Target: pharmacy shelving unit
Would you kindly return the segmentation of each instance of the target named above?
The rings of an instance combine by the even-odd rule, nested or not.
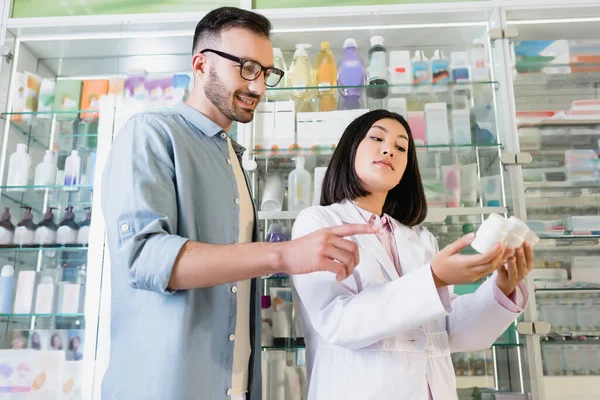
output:
[[[20,219],[19,207],[24,203],[34,208],[36,221],[47,206],[73,204],[78,212],[91,205],[93,218],[89,245],[84,248],[26,249],[0,249],[1,262],[46,273],[52,269],[73,272],[85,286],[85,306],[77,315],[0,315],[0,333],[16,329],[85,329],[82,389],[82,399],[99,398],[100,384],[108,361],[110,317],[110,268],[101,209],[99,179],[113,136],[132,110],[122,110],[111,97],[103,100],[97,121],[81,121],[79,110],[67,115],[11,115],[16,73],[28,71],[47,78],[66,79],[108,78],[144,68],[149,74],[188,72],[194,27],[204,12],[190,13],[10,19],[10,3],[5,1],[0,39],[6,51],[0,66],[0,104],[3,120],[0,185],[1,204],[11,209],[14,223]],[[565,15],[565,7],[558,2],[496,0],[423,4],[259,10],[273,21],[273,43],[283,51],[288,68],[296,43],[310,43],[309,57],[313,64],[321,41],[329,41],[338,63],[342,57],[342,43],[350,36],[358,42],[362,58],[366,62],[370,36],[383,35],[387,50],[423,50],[430,59],[434,49],[442,48],[448,56],[452,51],[469,51],[474,39],[481,39],[486,45],[489,77],[472,83],[474,118],[493,132],[495,141],[464,146],[419,146],[419,162],[425,181],[439,179],[439,167],[455,162],[476,164],[478,183],[490,176],[501,176],[500,202],[489,207],[480,195],[476,204],[458,208],[431,207],[426,223],[443,244],[476,227],[491,212],[527,218],[532,204],[550,200],[544,194],[534,201],[524,183],[521,153],[516,114],[520,109],[521,76],[512,76],[512,50],[515,40],[599,38],[598,23],[583,23],[600,15],[592,0],[568,4],[574,20],[556,22]],[[495,391],[531,394],[532,399],[545,399],[558,390],[590,383],[589,376],[543,378],[542,348],[539,335],[518,335],[513,326],[488,350],[475,354],[459,354],[454,357],[459,386],[466,396],[475,386]],[[31,187],[17,195],[5,189],[7,163],[18,142],[27,144],[35,166],[46,148],[64,154],[76,147],[85,157],[95,149],[96,155],[94,181],[88,181],[76,192],[66,192],[59,187],[38,191]],[[250,171],[258,205],[267,174],[276,173],[285,178],[293,167],[293,157],[305,156],[309,172],[316,166],[327,166],[332,148],[272,152],[255,150],[256,128],[251,124],[237,126],[238,139],[247,147],[243,165]],[[286,370],[303,374],[304,347],[293,331],[283,345],[263,347],[265,400],[298,399],[298,392],[285,391]],[[452,105],[452,100],[426,89],[417,93],[410,87],[412,94],[406,95],[408,111],[422,111],[425,103],[441,101]],[[581,244],[572,255],[586,255],[598,247],[593,238],[560,239],[540,244],[540,254],[561,244]],[[293,212],[259,212],[260,226],[264,239],[274,222],[290,226],[297,214]],[[287,277],[265,277],[262,282],[265,293],[290,286]],[[530,296],[531,306],[519,322],[528,323],[539,321],[534,296]],[[364,98],[366,108],[386,107],[389,97],[375,103]],[[455,288],[458,293],[472,292],[477,284]],[[561,256],[571,254],[573,247],[568,245],[569,252],[551,250]],[[251,1],[243,1],[238,5],[251,9]],[[2,348],[11,346],[2,335]],[[278,94],[291,97],[291,92],[283,90]],[[274,90],[267,92],[267,101],[273,97]],[[315,139],[313,146],[327,146]],[[541,96],[528,102],[535,105]],[[516,27],[520,37],[512,37]],[[534,162],[539,155],[531,151]]]
[[[533,274],[536,307],[529,308],[528,315],[530,321],[546,321],[551,327],[551,335],[543,339],[541,349],[543,376],[541,380],[546,399],[580,398],[591,399],[597,396],[600,379],[599,309],[600,299],[599,283],[600,239],[594,230],[571,227],[566,222],[569,216],[596,218],[600,213],[600,183],[593,173],[586,175],[586,166],[598,169],[592,154],[597,154],[600,136],[600,119],[597,115],[576,115],[581,100],[600,100],[600,64],[593,50],[600,42],[600,5],[596,2],[577,2],[572,3],[546,2],[542,4],[508,6],[502,13],[509,35],[511,68],[507,70],[514,100],[508,104],[516,114],[515,124],[518,129],[513,150],[530,155],[531,161],[515,167],[515,188],[524,193],[517,207],[520,216],[528,219],[542,239],[536,250],[536,262]],[[532,52],[531,41],[546,41],[547,51]],[[556,46],[562,46],[563,50],[555,52]],[[591,153],[592,157],[585,160],[586,153]]]

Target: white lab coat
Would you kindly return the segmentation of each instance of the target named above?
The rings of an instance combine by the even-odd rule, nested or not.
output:
[[[474,351],[489,348],[493,343],[519,315],[508,310],[497,302],[493,293],[494,279],[488,279],[474,294],[459,296],[452,294],[452,288],[436,289],[429,265],[438,248],[436,239],[423,227],[407,227],[392,219],[402,273],[400,278],[392,261],[375,235],[360,235],[349,238],[359,244],[360,262],[352,276],[339,283],[333,273],[319,272],[292,277],[293,293],[305,336],[309,385],[308,400],[424,400],[428,399],[427,382],[429,383],[434,400],[457,400],[456,381],[450,356],[451,352]],[[346,223],[365,223],[363,217],[351,203],[346,201],[327,207],[311,207],[301,212],[294,225],[292,236],[298,238],[325,227],[337,226]],[[518,289],[522,298],[527,299],[527,288],[521,283]],[[444,296],[447,300],[448,309],[441,300]]]

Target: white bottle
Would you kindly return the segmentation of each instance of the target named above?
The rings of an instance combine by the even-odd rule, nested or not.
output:
[[[472,144],[471,125],[470,114],[470,110],[452,110],[452,128],[453,144],[458,145],[468,145]]]
[[[484,41],[480,39],[474,39],[473,42],[473,46],[470,53],[471,64],[472,80],[475,81],[483,82],[488,80],[488,67],[486,57],[486,50]]]
[[[447,103],[429,103],[424,106],[425,114],[425,123],[427,143],[430,145],[440,145],[442,146],[450,144],[450,139],[448,123]]]
[[[412,92],[413,76],[412,63],[409,51],[389,51],[389,71],[390,83],[393,85],[400,85],[391,87],[391,92],[395,94],[407,94]]]
[[[89,237],[91,221],[91,210],[89,207],[85,209],[88,211],[86,215],[86,219],[83,221],[79,223],[80,228],[78,232],[78,236],[77,243],[81,245],[87,245],[89,242]]]
[[[64,178],[64,183],[65,187],[64,190],[69,191],[74,191],[78,190],[77,185],[80,185],[81,171],[81,159],[77,150],[72,150],[71,155],[67,158],[65,163]]]
[[[299,156],[296,160],[296,168],[288,175],[288,211],[299,211],[310,206],[311,204],[311,174],[304,169],[305,159]]]
[[[503,217],[495,213],[491,213],[486,220],[482,223],[477,231],[476,236],[471,245],[473,249],[482,254],[491,250],[497,243],[505,241],[508,234],[509,222]]]
[[[35,244],[35,234],[36,226],[33,221],[33,217],[30,207],[21,207],[26,210],[24,214],[23,219],[19,222],[15,231],[14,240],[14,244],[21,246],[27,246]]]
[[[53,152],[50,150],[46,150],[43,160],[36,168],[34,182],[34,186],[40,186],[43,188],[38,188],[35,190],[43,190],[45,186],[51,186],[55,185],[57,172],[57,168],[56,164],[54,160]]]
[[[10,156],[7,180],[7,186],[17,187],[28,186],[31,164],[31,159],[27,152],[27,146],[24,144],[17,144],[17,151]],[[6,191],[25,191],[25,188],[10,188]]]
[[[57,243],[61,245],[72,245],[77,244],[78,234],[80,227],[75,221],[75,217],[72,206],[68,206],[66,210],[67,211],[64,216],[63,219],[59,225],[59,228],[57,232]]]
[[[55,298],[55,286],[51,277],[45,276],[41,281],[37,288],[35,300],[35,305],[34,312],[37,314],[50,314],[54,312]]]
[[[47,211],[44,216],[43,220],[37,224],[35,236],[36,244],[42,246],[49,246],[56,245],[57,241],[57,237],[58,225],[54,221],[53,207],[49,207]]]
[[[1,217],[0,222],[0,246],[8,246],[13,244],[14,240],[15,226],[12,224],[10,212],[8,207],[5,207],[4,212]]]
[[[17,286],[14,304],[14,314],[27,314],[31,313],[34,293],[35,289],[36,271],[20,271],[17,282]]]

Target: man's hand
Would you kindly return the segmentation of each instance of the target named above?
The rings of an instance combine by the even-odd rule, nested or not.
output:
[[[352,242],[344,237],[362,234],[375,234],[377,229],[367,224],[348,224],[345,225],[322,229],[292,241],[281,243],[281,260],[283,271],[291,275],[309,273],[319,271],[328,271],[336,274],[337,280],[342,281],[352,274],[354,269],[360,261],[357,243]]]

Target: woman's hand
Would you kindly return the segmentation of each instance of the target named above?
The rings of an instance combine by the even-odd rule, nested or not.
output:
[[[452,243],[437,253],[431,263],[431,267],[435,283],[437,288],[450,285],[469,283],[474,282],[490,274],[502,266],[504,262],[510,253],[510,251],[505,249],[505,243],[499,243],[488,252],[483,254],[473,255],[465,255],[459,254],[459,251],[470,244],[476,236],[472,233]]]
[[[504,267],[498,269],[498,273],[496,279],[496,283],[499,289],[508,297],[513,293],[517,286],[529,273],[533,267],[534,258],[534,254],[530,243],[525,242],[522,247],[516,250],[514,255],[509,258],[508,261]]]

